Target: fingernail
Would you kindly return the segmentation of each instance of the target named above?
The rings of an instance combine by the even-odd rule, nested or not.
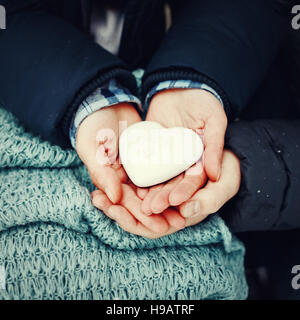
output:
[[[191,217],[200,213],[200,205],[198,201],[192,201],[188,203],[187,203],[186,207],[184,211],[184,216],[187,217]]]

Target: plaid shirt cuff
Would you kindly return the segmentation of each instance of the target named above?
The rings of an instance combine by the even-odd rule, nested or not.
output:
[[[76,136],[77,130],[82,121],[92,113],[106,107],[112,106],[121,103],[131,103],[135,105],[139,111],[142,111],[141,101],[135,96],[131,94],[129,90],[125,88],[118,84],[116,80],[111,80],[100,88],[98,88],[82,102],[77,110],[74,115],[72,119],[69,131],[69,135],[71,144],[75,150],[76,148]]]
[[[220,102],[223,105],[222,99],[221,98],[216,91],[204,83],[191,81],[192,80],[167,80],[169,81],[165,81],[161,82],[152,88],[147,95],[145,101],[146,109],[148,109],[148,107],[154,95],[159,92],[168,89],[183,88],[192,89],[196,89],[194,88],[205,90],[213,94]]]

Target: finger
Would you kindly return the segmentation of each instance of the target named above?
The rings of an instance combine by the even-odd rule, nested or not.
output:
[[[181,174],[164,185],[162,189],[159,190],[159,192],[155,193],[150,201],[150,208],[151,212],[157,214],[161,213],[165,210],[170,206],[169,197],[169,196],[172,191],[176,186],[183,178],[183,174]]]
[[[142,200],[145,198],[148,193],[149,189],[147,188],[142,188],[138,187],[137,189],[137,193],[138,197]]]
[[[221,169],[222,157],[224,145],[224,138],[227,125],[227,121],[223,117],[219,116],[215,119],[213,121],[210,119],[206,122],[204,134],[203,138],[205,147],[204,154],[204,167],[207,174],[209,178],[213,181],[217,181],[220,177],[221,173]]]
[[[163,235],[160,233],[156,233],[152,231],[147,228],[139,221],[125,208],[119,205],[113,205],[105,194],[100,190],[96,190],[92,192],[92,201],[93,205],[104,212],[110,219],[114,220],[118,223],[121,228],[128,232],[135,234],[144,236],[150,238],[156,238]]]
[[[198,216],[207,216],[207,214],[213,213],[217,211],[222,202],[219,193],[213,193],[217,191],[213,184],[209,182],[205,188],[199,190],[195,195],[192,200],[185,203],[179,206],[179,210],[183,217],[188,218]]]
[[[87,167],[90,174],[91,179],[94,185],[99,189],[105,192],[109,198],[114,204],[120,201],[122,195],[121,186],[121,181],[124,177],[124,173],[117,163],[110,165],[104,146],[101,143],[96,150],[96,155],[91,155],[85,159],[85,163]],[[120,170],[115,170],[112,166],[118,167]]]
[[[216,212],[228,201],[228,197],[212,182],[208,183],[206,187],[202,189],[197,192],[195,201],[188,202],[180,207],[179,209],[182,215],[187,218],[187,224],[190,224],[191,220],[197,221],[198,223],[204,220],[207,216]]]
[[[189,201],[180,206],[179,210],[184,217],[198,216],[202,216],[204,217],[208,215],[216,212],[229,200],[238,192],[240,181],[240,171],[238,161],[232,161],[232,158],[230,159],[227,153],[224,153],[223,166],[222,173],[219,181],[215,182],[209,181],[205,187],[201,189],[192,197],[191,201]]]
[[[133,216],[131,214],[127,209],[119,205],[114,205],[110,207],[108,214],[112,219],[116,221],[121,228],[127,232],[146,237],[151,238],[155,237],[157,235],[156,234],[148,229],[139,221]]]
[[[116,203],[120,201],[122,194],[121,186],[121,182],[117,172],[112,168],[109,166],[90,165],[88,168],[93,184],[99,189],[103,191],[108,197],[112,203]]]
[[[124,207],[139,221],[147,228],[152,231],[159,234],[168,232],[170,226],[166,220],[163,216],[155,215],[148,216],[143,213],[141,208],[142,204],[142,200],[138,198],[132,189],[127,185],[123,183],[122,188],[123,196],[121,200],[120,204]]]
[[[123,183],[127,182],[128,178],[127,174],[123,167],[119,162],[119,158],[114,165],[110,166],[116,171],[121,182]]]
[[[89,164],[88,168],[91,173],[93,183],[100,189],[106,193],[108,197],[113,203],[117,203],[120,199],[122,194],[121,189],[121,182],[125,177],[120,165],[117,160],[117,151],[118,153],[117,144],[118,140],[115,133],[111,128],[99,130],[96,136],[96,144],[98,144],[96,151],[95,158],[89,159]]]
[[[100,151],[97,155],[97,159],[100,165],[110,164],[112,165],[116,163],[118,151],[118,141],[117,136],[114,131],[110,128],[102,128],[97,132],[96,137],[96,142],[98,145],[98,150],[101,150]]]
[[[128,179],[128,177],[123,167],[121,165],[121,167],[116,170],[116,171],[121,183],[126,183]]]
[[[114,220],[118,223],[121,228],[128,232],[139,235],[142,235],[146,237],[153,238],[158,235],[149,230],[131,215],[130,212],[123,207],[119,205],[113,205],[105,194],[100,190],[95,190],[92,194],[92,201],[93,205],[104,212],[110,219]]]
[[[180,213],[174,209],[170,208],[167,208],[162,214],[168,222],[170,226],[176,229],[177,230],[183,229],[185,227],[186,223],[186,221],[184,217],[182,217]]]
[[[206,180],[206,175],[203,169],[203,166],[200,160],[199,162],[186,171],[183,178],[178,185],[174,188],[170,194],[169,199],[169,203],[173,206],[177,206],[181,204],[191,198],[196,191],[201,187],[202,187]]]
[[[92,203],[94,206],[103,211],[105,211],[107,212],[109,208],[112,204],[108,197],[107,197],[105,193],[104,193],[100,190],[96,190],[91,193]]]
[[[109,213],[110,217],[114,217],[114,219],[123,230],[127,232],[148,238],[153,239],[159,238],[173,233],[177,231],[178,231],[178,229],[171,227],[170,227],[166,233],[156,233],[151,231],[147,228],[139,221],[135,219],[127,209],[121,206],[117,205],[114,205],[110,207]]]
[[[152,200],[155,196],[163,187],[162,183],[161,185],[155,186],[149,189],[148,193],[147,194],[142,203],[142,212],[147,215],[151,215],[152,214],[151,205]]]

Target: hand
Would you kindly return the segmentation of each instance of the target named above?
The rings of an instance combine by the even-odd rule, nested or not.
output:
[[[146,216],[141,212],[142,200],[146,195],[145,189],[141,189],[136,193],[133,185],[122,184],[123,192],[121,203],[118,205],[113,205],[107,197],[101,190],[97,190],[92,193],[93,204],[100,209],[109,217],[117,222],[121,228],[128,232],[153,239],[165,236],[176,232],[186,227],[194,225],[199,223],[209,215],[217,211],[231,198],[238,192],[241,177],[239,160],[231,151],[225,150],[222,162],[222,172],[219,181],[215,182],[209,181],[206,186],[195,194],[190,201],[176,208],[168,208],[160,215],[156,215]],[[181,220],[179,218],[179,213],[188,218]],[[137,194],[141,195],[141,199]]]
[[[223,156],[221,177],[217,182],[209,181],[204,188],[200,189],[189,201],[179,206],[179,210],[183,217],[187,217],[186,226],[194,225],[202,221],[209,215],[216,212],[228,201],[237,194],[241,183],[240,160],[230,151],[225,149]]]
[[[122,197],[120,203],[117,205],[113,205],[106,195],[100,190],[95,190],[92,194],[92,201],[94,206],[101,210],[110,218],[116,221],[121,228],[130,233],[153,239],[161,237],[175,232],[185,227],[185,219],[181,216],[179,212],[174,209],[169,208],[160,215],[147,216],[142,213],[141,208],[142,200],[136,195],[136,187],[132,184],[123,183],[122,186]]]
[[[160,213],[169,206],[177,206],[188,200],[206,181],[206,175],[213,181],[217,181],[221,174],[221,165],[223,150],[225,133],[227,125],[227,119],[222,105],[212,94],[204,90],[198,89],[173,89],[163,91],[155,95],[151,101],[146,120],[158,122],[166,127],[182,126],[192,129],[201,134],[205,149],[200,163],[192,169],[170,181],[169,183],[153,187],[148,190],[138,190],[138,193],[142,194],[145,199],[142,207],[145,214]],[[203,166],[205,170],[202,170]]]
[[[166,127],[174,127],[179,126],[194,129],[203,129],[204,155],[204,168],[209,179],[216,181],[220,177],[221,171],[221,165],[224,142],[224,138],[227,125],[227,118],[223,107],[217,98],[212,94],[207,91],[200,89],[170,89],[158,93],[152,98],[147,115],[146,120],[155,121]]]
[[[125,228],[129,222],[135,221],[138,230],[151,230],[159,234],[163,231],[167,230],[171,226],[181,227],[185,225],[185,220],[177,211],[176,214],[170,210],[160,217],[146,217],[140,214],[139,205],[141,201],[138,197],[134,197],[136,191],[136,187],[132,185],[128,187],[128,178],[123,168],[117,161],[118,151],[118,140],[122,130],[136,122],[141,120],[137,112],[133,106],[129,104],[120,104],[108,108],[102,109],[92,114],[84,120],[78,129],[76,145],[78,154],[87,167],[89,171],[92,181],[99,190],[91,195],[100,195],[106,198],[110,205],[120,202],[125,207],[128,203],[130,208],[135,214],[131,220],[126,221]],[[94,197],[93,201],[94,205],[100,209],[103,209],[97,205],[99,197]],[[125,121],[121,127],[120,122]],[[124,196],[121,194],[125,192]]]
[[[183,203],[191,198],[194,194],[200,188],[206,183],[207,177],[203,169],[203,165],[201,159],[200,161],[187,170],[183,173],[166,183],[155,186],[148,189],[142,188],[137,188],[137,193],[142,200],[143,198],[142,209],[143,212],[148,215],[155,214],[159,214],[166,210],[170,206],[177,206]]]
[[[91,179],[94,185],[105,193],[112,203],[117,203],[122,198],[122,193],[121,182],[126,180],[127,176],[123,168],[118,162],[118,142],[122,129],[119,125],[129,126],[141,120],[140,116],[132,104],[123,103],[110,107],[104,108],[89,115],[80,125],[77,132],[76,141],[76,148],[79,156],[88,169]]]

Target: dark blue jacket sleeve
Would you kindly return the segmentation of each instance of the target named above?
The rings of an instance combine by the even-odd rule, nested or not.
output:
[[[232,150],[238,157],[241,163],[242,183],[238,193],[220,212],[233,232],[277,230],[300,229],[299,197],[300,183],[300,120],[272,120],[257,120],[252,122],[240,121],[229,125],[226,136],[226,147]]]
[[[281,45],[285,39],[286,32],[289,25],[287,5],[275,0],[226,0],[191,0],[183,2],[181,6],[177,5],[175,14],[173,18],[173,24],[149,65],[144,78],[144,95],[159,81],[174,79],[190,79],[206,82],[218,92],[224,101],[227,114],[236,116],[245,107],[261,84],[267,73],[270,66],[279,52]]]
[[[74,25],[48,12],[47,1],[21,0],[0,0],[0,4],[5,6],[7,14],[7,23],[6,30],[0,30],[0,105],[13,113],[22,121],[25,126],[35,133],[52,142],[69,148],[68,127],[71,116],[82,100],[97,87],[112,78],[118,79],[121,83],[125,82],[127,88],[134,92],[136,85],[134,78],[120,60],[93,42],[91,38]]]

